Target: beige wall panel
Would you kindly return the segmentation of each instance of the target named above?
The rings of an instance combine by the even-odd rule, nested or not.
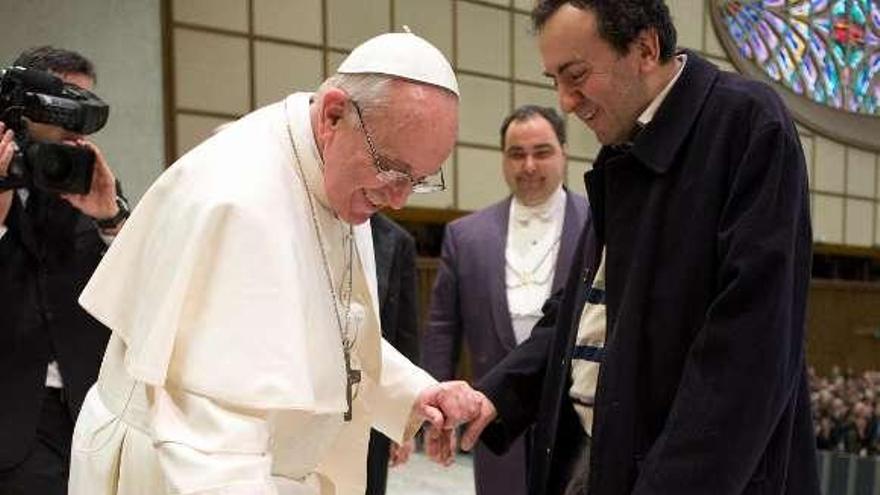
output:
[[[176,82],[175,93],[178,107],[218,112],[243,114],[249,111],[248,43],[245,39],[178,28],[175,32],[174,54]]]
[[[459,113],[459,139],[463,141],[490,145],[499,146],[499,135],[498,130],[502,120],[509,111],[510,92],[511,88],[509,83],[474,76],[460,75],[459,80],[461,96],[461,103]]]
[[[577,160],[569,160],[567,165],[566,182],[567,187],[573,192],[582,196],[586,196],[584,180],[584,173],[585,173],[592,168],[592,162]]]
[[[475,210],[483,208],[503,198],[510,193],[503,176],[502,169],[502,156],[500,151],[492,151],[458,146],[458,208],[466,210]]]
[[[279,100],[291,93],[298,91],[314,91],[322,81],[322,65],[323,53],[318,50],[297,47],[268,42],[255,42],[255,86],[257,106],[262,106]]]
[[[843,198],[830,196],[819,194],[814,194],[813,226],[814,240],[818,242],[838,244],[843,243]]]
[[[712,58],[708,59],[708,60],[721,70],[728,72],[737,73],[737,70],[727,59]]]
[[[254,0],[254,29],[256,34],[292,40],[318,44],[322,44],[322,23],[321,0]]]
[[[408,26],[413,32],[428,40],[444,53],[448,59],[452,60],[453,31],[452,26],[452,0],[395,0],[395,23],[394,27],[396,31],[402,31],[404,25]]]
[[[875,234],[874,243],[875,246],[880,246],[880,201],[875,204],[875,225],[874,236]]]
[[[339,66],[349,54],[345,53],[329,52],[328,55],[328,76],[334,74]]]
[[[184,22],[243,32],[247,32],[248,28],[247,13],[247,0],[173,0],[172,5],[173,20],[180,22]]]
[[[517,107],[527,104],[531,104],[550,107],[561,113],[558,107],[558,103],[556,91],[551,89],[522,85],[514,85],[514,102]]]
[[[707,10],[704,16],[705,42],[704,52],[708,54],[714,55],[726,58],[726,53],[715,31],[709,12]]]
[[[543,75],[543,67],[536,37],[531,33],[531,22],[529,16],[520,14],[515,14],[514,19],[514,34],[515,78],[542,83],[548,83],[549,79]]]
[[[352,49],[359,44],[372,37],[389,31],[390,11],[389,0],[326,0],[328,11],[328,34],[329,44],[334,47]]]
[[[507,7],[511,6],[512,2],[512,0],[480,0],[487,3],[491,3],[497,5]]]
[[[536,0],[514,0],[514,6],[517,8],[529,11],[531,11],[535,4]]]
[[[446,190],[439,192],[420,194],[411,194],[406,206],[411,207],[440,208],[454,208],[455,176],[455,171],[454,162],[451,155],[444,163],[442,167],[446,186]]]
[[[212,135],[213,132],[220,126],[231,120],[210,117],[189,115],[185,114],[178,114],[176,123],[177,139],[177,148],[176,153],[178,158]]]
[[[705,15],[704,14],[704,2],[701,0],[666,0],[672,16],[674,24],[677,30],[677,44],[682,47],[691,48],[695,50],[702,50],[703,46],[703,31]]]
[[[591,130],[579,119],[571,115],[567,116],[567,132],[569,144],[569,153],[574,156],[594,159],[597,155],[601,145],[596,138],[595,133]]]
[[[866,200],[846,199],[846,223],[845,244],[852,246],[857,246],[868,247],[873,244],[874,208],[875,202]]]
[[[800,139],[804,155],[807,170],[809,186],[812,190],[814,186],[813,181],[813,138],[810,137],[800,136]]]
[[[510,38],[509,13],[498,9],[470,3],[458,2],[458,31],[457,35],[458,47],[458,68],[467,69],[506,77],[510,77]]]
[[[803,136],[811,137],[815,135],[815,133],[807,127],[806,127],[802,125],[796,121],[797,122],[795,122],[798,133],[800,137],[805,137]]]
[[[855,148],[847,147],[847,194],[873,198],[875,193],[875,183],[876,179],[875,154]]]
[[[845,147],[833,141],[820,137],[816,137],[816,146],[814,186],[816,190],[842,193],[844,189]]]

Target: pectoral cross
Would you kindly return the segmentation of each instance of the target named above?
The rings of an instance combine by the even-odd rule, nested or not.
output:
[[[348,422],[352,420],[353,400],[353,392],[354,388],[361,380],[361,371],[359,370],[352,369],[351,362],[351,356],[350,351],[347,347],[344,352],[346,379],[346,394],[347,410],[344,414],[344,421]]]

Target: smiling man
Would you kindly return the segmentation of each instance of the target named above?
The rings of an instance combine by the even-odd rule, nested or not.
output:
[[[580,233],[588,219],[588,207],[584,198],[565,189],[562,184],[566,168],[566,136],[564,122],[554,109],[530,105],[519,107],[503,120],[500,131],[503,154],[502,172],[512,194],[503,200],[449,224],[444,235],[441,262],[434,288],[422,346],[422,366],[440,381],[453,379],[463,340],[468,344],[474,378],[478,379],[529,336],[541,315],[541,307],[550,294],[564,285]],[[526,435],[521,435],[506,454],[499,456],[480,446],[475,453],[475,481],[477,495],[524,495],[526,491]]]
[[[476,384],[489,398],[480,417],[464,435],[463,445],[469,446],[484,425],[483,443],[500,452],[521,432],[535,423],[529,482],[531,495],[777,494],[818,495],[819,489],[805,362],[805,319],[812,246],[806,167],[796,127],[778,95],[765,85],[720,70],[691,51],[676,51],[676,30],[663,0],[541,0],[532,12],[545,73],[555,82],[562,110],[575,114],[604,144],[586,178],[592,217],[563,294],[545,307],[545,318],[527,341]],[[597,381],[581,371],[588,360],[601,362]],[[591,343],[597,334],[606,335],[604,348]]]
[[[150,188],[81,296],[83,307],[113,330],[97,384],[91,389],[75,429],[70,494],[364,494],[367,447],[371,426],[401,444],[427,419],[447,431],[475,413],[474,393],[464,383],[438,384],[381,339],[373,245],[368,219],[381,207],[401,208],[411,193],[443,189],[441,166],[455,143],[459,91],[450,65],[436,48],[411,33],[391,33],[374,38],[357,47],[315,94],[298,93],[241,118],[183,156]]]

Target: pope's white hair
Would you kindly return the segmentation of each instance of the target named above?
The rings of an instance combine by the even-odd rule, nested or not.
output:
[[[392,77],[380,74],[357,74],[337,73],[324,81],[318,89],[318,94],[322,95],[328,88],[335,88],[343,90],[352,100],[356,101],[364,113],[369,113],[386,108],[390,100],[389,96]]]

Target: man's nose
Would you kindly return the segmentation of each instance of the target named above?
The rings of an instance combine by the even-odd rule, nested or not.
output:
[[[564,113],[571,113],[580,105],[583,100],[583,97],[577,89],[567,87],[560,85],[557,89],[560,108]]]
[[[389,184],[387,192],[387,205],[393,209],[398,210],[404,207],[412,191],[412,187],[409,181],[400,181]]]
[[[537,168],[536,164],[536,160],[534,156],[529,153],[525,158],[524,164],[523,166],[523,170],[528,173],[534,173]]]

